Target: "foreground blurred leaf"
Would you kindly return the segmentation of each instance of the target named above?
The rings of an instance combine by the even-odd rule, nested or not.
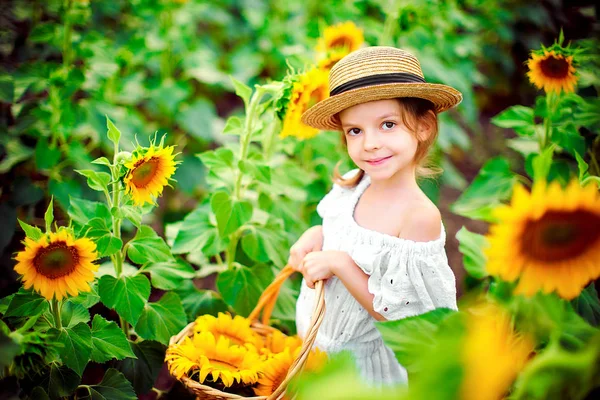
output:
[[[105,275],[100,278],[98,292],[100,296],[102,303],[109,308],[114,309],[118,312],[120,316],[133,325],[137,323],[139,318],[150,295],[150,283],[144,275],[128,276],[122,276],[118,279],[109,275]]]
[[[158,342],[149,340],[145,340],[137,343],[130,342],[133,351],[137,359],[128,358],[122,361],[117,362],[117,367],[133,385],[135,392],[139,395],[147,392],[152,388],[157,377],[163,365],[164,361],[166,347]]]
[[[572,306],[577,313],[591,325],[598,328],[600,324],[600,303],[599,298],[593,281],[583,290],[579,297],[571,301]]]
[[[121,329],[115,322],[106,320],[99,315],[95,315],[92,324],[92,350],[91,357],[92,361],[99,363],[103,363],[114,358],[120,360],[127,357],[136,358],[124,333]]]
[[[143,338],[158,341],[166,345],[169,341],[170,337],[180,332],[185,326],[187,322],[186,316],[180,299],[176,293],[169,292],[161,297],[159,301],[146,304],[142,313],[135,327],[135,331]]]

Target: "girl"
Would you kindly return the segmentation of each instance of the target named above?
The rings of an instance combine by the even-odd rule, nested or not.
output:
[[[445,232],[439,211],[417,185],[417,176],[431,175],[433,171],[424,167],[425,158],[437,135],[437,114],[461,102],[462,94],[446,85],[425,83],[417,58],[402,50],[389,47],[370,47],[353,52],[338,62],[332,69],[329,77],[330,97],[307,110],[302,117],[303,123],[324,130],[340,130],[349,155],[358,168],[340,177],[337,164],[335,169],[333,189],[318,203],[317,212],[323,219],[323,225],[309,228],[291,248],[288,263],[304,275],[296,312],[298,335],[304,337],[312,313],[315,281],[325,280],[325,316],[314,345],[329,353],[347,350],[352,352],[362,376],[374,385],[407,383],[407,373],[384,342],[375,326],[374,321],[395,320],[423,313],[438,307],[456,308],[455,276],[449,266],[445,252]]]

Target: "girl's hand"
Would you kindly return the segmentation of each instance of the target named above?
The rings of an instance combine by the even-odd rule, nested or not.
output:
[[[315,281],[328,279],[338,272],[348,260],[349,256],[346,252],[334,250],[327,250],[325,251],[318,251],[312,252],[306,255],[301,263],[300,270],[304,276],[305,282],[309,288],[314,289]]]
[[[290,248],[290,255],[287,264],[291,266],[295,270],[301,272],[300,265],[306,255],[311,252],[316,251],[321,251],[323,242],[322,225],[314,226],[306,230],[296,243]]]

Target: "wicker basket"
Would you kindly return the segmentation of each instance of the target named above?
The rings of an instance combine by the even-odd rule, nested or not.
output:
[[[271,395],[265,396],[246,397],[236,394],[224,392],[193,380],[185,374],[180,380],[186,387],[200,399],[228,400],[233,399],[273,400],[282,399],[289,383],[302,369],[307,360],[310,351],[314,343],[319,327],[323,320],[325,310],[324,293],[324,281],[319,281],[314,285],[317,293],[310,323],[299,354],[292,364],[285,379]],[[265,290],[259,299],[257,305],[247,318],[252,321],[251,328],[263,337],[274,331],[268,324],[281,287],[285,280],[295,272],[290,266],[286,266]],[[181,332],[170,339],[169,345],[181,343],[186,336],[193,336],[194,321],[185,327]],[[262,310],[262,320],[257,320]]]

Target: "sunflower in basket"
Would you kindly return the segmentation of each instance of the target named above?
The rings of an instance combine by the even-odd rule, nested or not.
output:
[[[217,317],[210,315],[203,315],[197,318],[195,322],[194,329],[194,333],[207,332],[212,333],[216,339],[223,337],[229,339],[232,344],[243,346],[250,344],[257,349],[263,348],[263,339],[250,327],[251,323],[249,319],[239,316],[233,317],[229,314],[219,312]]]
[[[258,382],[258,369],[261,364],[261,360],[255,347],[251,345],[243,346],[232,344],[228,338],[221,336],[217,338],[210,332],[194,332],[193,338],[187,337],[180,343],[169,346],[165,357],[170,373],[179,380],[185,375],[202,383],[210,383],[221,384],[225,387],[230,387],[235,384],[250,385]]]

